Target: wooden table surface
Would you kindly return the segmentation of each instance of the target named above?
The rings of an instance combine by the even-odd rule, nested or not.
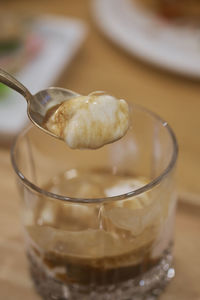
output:
[[[180,153],[177,173],[178,189],[182,197],[192,202],[200,203],[200,186],[199,182],[200,162],[200,139],[199,135],[200,125],[200,82],[173,75],[145,64],[123,52],[105,38],[96,27],[90,13],[89,0],[59,0],[55,1],[43,0],[28,1],[24,0],[8,0],[1,2],[1,9],[10,10],[22,13],[42,14],[48,13],[80,18],[86,21],[89,29],[87,38],[79,53],[68,69],[64,71],[55,85],[69,88],[85,94],[94,90],[104,90],[112,94],[143,105],[159,114],[171,124],[177,136],[180,148]],[[0,259],[1,263],[0,274],[0,300],[35,300],[39,299],[33,289],[28,275],[26,261],[23,248],[22,230],[20,226],[19,215],[20,206],[16,194],[17,193],[14,181],[14,174],[11,167],[8,148],[0,148],[0,188],[1,192],[0,215]],[[200,207],[181,203],[178,208],[175,240],[176,244],[175,251],[177,276],[160,299],[164,300],[200,300],[200,287],[199,283],[200,273]]]

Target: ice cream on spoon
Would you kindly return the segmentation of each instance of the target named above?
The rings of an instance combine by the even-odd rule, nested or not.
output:
[[[63,140],[70,148],[77,149],[96,149],[113,142],[119,139],[125,135],[129,126],[129,107],[125,100],[116,98],[101,92],[93,92],[87,96],[83,96],[73,91],[61,88],[57,88],[51,87],[45,90],[40,91],[33,96],[26,87],[15,78],[4,70],[0,69],[0,81],[9,87],[21,94],[27,100],[27,112],[30,120],[39,128],[52,136]]]
[[[65,101],[59,105],[56,105],[47,112],[44,122],[44,127],[57,136],[61,137],[67,144],[71,148],[86,149],[84,148],[95,149],[101,147],[106,144],[113,142],[124,136],[128,129],[129,123],[129,110],[128,105],[125,100],[113,97],[104,93],[93,92],[87,96],[77,96]]]

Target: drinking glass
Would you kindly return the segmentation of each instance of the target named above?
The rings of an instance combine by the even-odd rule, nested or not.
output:
[[[156,299],[166,285],[175,275],[172,259],[173,234],[176,197],[174,174],[177,155],[177,146],[176,139],[172,130],[168,124],[155,114],[134,104],[131,108],[131,124],[127,133],[122,139],[96,150],[71,150],[65,143],[47,135],[35,127],[29,126],[18,136],[13,145],[11,154],[13,167],[17,176],[17,182],[22,202],[22,216],[27,256],[29,261],[30,271],[37,290],[44,299],[73,300],[102,300],[107,299],[127,300]]]

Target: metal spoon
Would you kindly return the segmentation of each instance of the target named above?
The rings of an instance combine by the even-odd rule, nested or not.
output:
[[[48,109],[54,106],[63,102],[64,101],[80,95],[73,91],[67,89],[54,87],[50,87],[47,89],[40,91],[33,96],[28,89],[21,83],[10,74],[4,70],[0,69],[0,82],[21,94],[25,98],[27,102],[27,113],[29,118],[33,123],[35,125],[40,129],[44,131],[54,137],[59,138],[61,137],[57,136],[43,127],[44,118]]]

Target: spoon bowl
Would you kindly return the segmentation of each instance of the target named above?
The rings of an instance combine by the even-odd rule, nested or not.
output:
[[[32,123],[42,130],[46,133],[56,138],[61,138],[48,130],[43,126],[46,113],[50,108],[72,98],[79,96],[80,94],[70,90],[62,88],[54,87],[50,87],[44,90],[38,92],[33,96],[28,89],[21,83],[15,78],[4,70],[0,69],[0,82],[4,84],[22,95],[26,99],[27,103],[27,112],[28,116]]]
[[[27,113],[29,117],[29,118],[34,124],[35,125],[44,131],[48,134],[52,135],[54,137],[59,138],[61,137],[57,136],[53,133],[48,130],[43,126],[45,117],[46,114],[49,109],[61,103],[74,97],[79,96],[79,94],[70,90],[62,88],[54,87],[50,87],[46,89],[41,91],[40,91],[34,95],[32,97],[31,101],[28,101],[27,109]]]

